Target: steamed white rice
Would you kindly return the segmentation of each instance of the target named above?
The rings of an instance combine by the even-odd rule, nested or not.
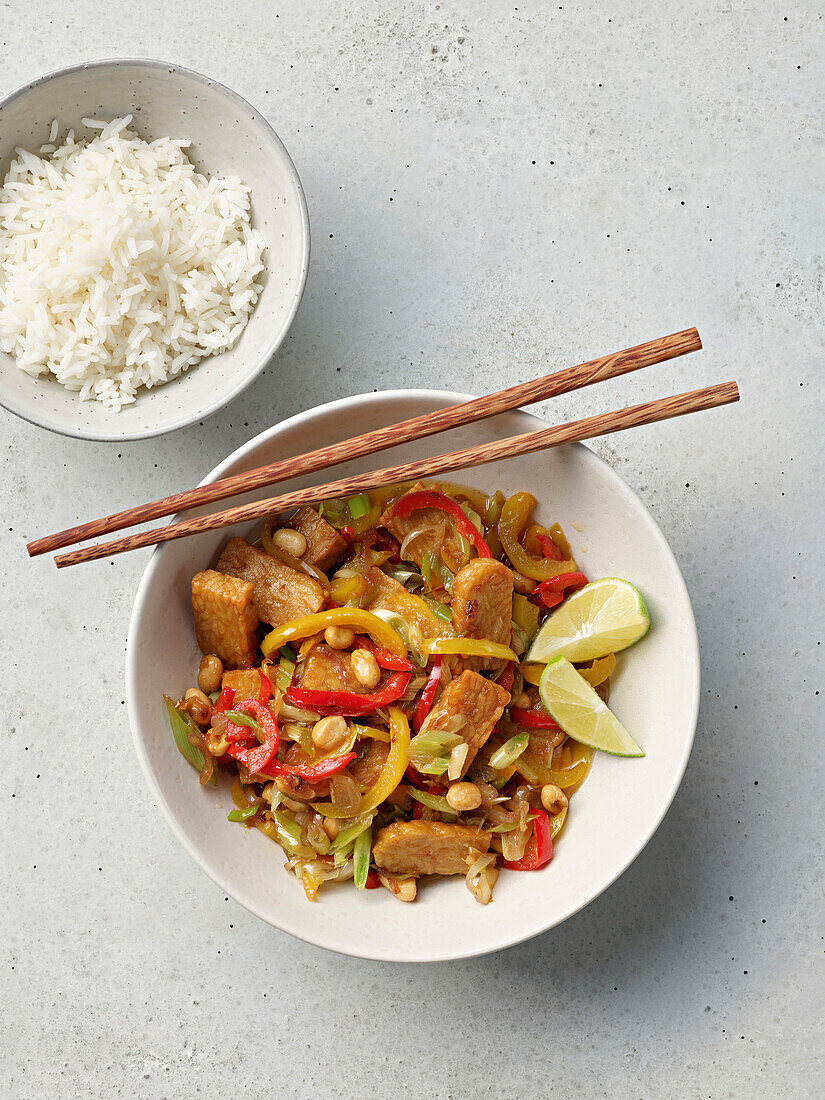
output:
[[[59,145],[57,121],[38,155],[19,148],[0,190],[0,349],[14,356],[19,367],[34,377],[50,372],[61,385],[115,409],[134,401],[139,388],[161,385],[205,357],[233,346],[247,323],[262,288],[264,240],[250,224],[250,191],[237,177],[209,178],[197,172],[184,151],[191,142],[165,137],[148,143],[128,128],[132,115],[106,122],[84,118],[84,126],[101,131],[90,141],[76,141],[72,130]]]

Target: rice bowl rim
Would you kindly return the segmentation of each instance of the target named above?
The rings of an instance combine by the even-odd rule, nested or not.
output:
[[[110,428],[94,428],[78,424],[50,422],[45,423],[34,415],[10,403],[0,386],[0,406],[29,423],[67,437],[87,439],[100,442],[125,442],[157,437],[198,423],[231,403],[253,383],[277,352],[290,329],[302,299],[308,275],[311,246],[309,214],[305,193],[295,165],[282,140],[263,114],[241,95],[219,81],[185,66],[150,58],[132,57],[116,57],[98,59],[56,69],[26,83],[0,99],[0,115],[12,103],[34,89],[55,79],[92,70],[130,66],[141,66],[174,75],[180,74],[221,94],[245,112],[249,112],[253,121],[261,128],[282,160],[288,177],[297,192],[301,229],[301,261],[297,286],[283,322],[254,367],[227,394],[196,410],[156,426],[147,426],[139,430],[115,432]],[[147,404],[155,392],[162,391],[163,386],[141,390],[137,400]],[[193,370],[213,357],[209,355],[189,369]]]

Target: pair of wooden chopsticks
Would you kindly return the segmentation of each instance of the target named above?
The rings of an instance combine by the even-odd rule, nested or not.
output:
[[[300,455],[72,527],[27,544],[30,556],[35,556],[171,514],[313,472],[599,382],[701,349],[701,341],[694,327],[485,396],[439,410]],[[452,470],[468,468],[691,413],[738,401],[737,383],[729,382],[441,455],[360,474],[104,542],[57,556],[54,561],[61,568],[231,525],[333,497],[347,497],[399,481],[438,476]]]

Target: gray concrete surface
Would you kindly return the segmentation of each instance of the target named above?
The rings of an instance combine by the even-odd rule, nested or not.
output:
[[[2,1095],[10,1097],[478,1097],[822,1097],[825,942],[823,911],[823,407],[825,22],[821,4],[807,3],[407,3],[69,3],[13,0],[2,7],[0,92],[60,65],[108,55],[164,56],[216,76],[262,108],[291,150],[309,196],[314,251],[306,297],[285,347],[260,381],[222,415],[165,439],[121,446],[68,441],[2,415],[3,676],[0,680],[2,758]],[[647,501],[679,558],[693,598],[703,650],[703,700],[696,746],[676,803],[648,849],[614,887],[563,927],[501,955],[439,967],[382,965],[334,956],[276,933],[225,898],[175,842],[149,797],[135,762],[123,707],[123,653],[128,616],[145,555],[65,573],[25,558],[26,537],[195,482],[228,451],[276,419],[334,397],[381,387],[434,384],[481,391],[696,322],[706,352],[556,403],[557,419],[736,376],[744,399],[735,409],[628,434],[596,447]]]

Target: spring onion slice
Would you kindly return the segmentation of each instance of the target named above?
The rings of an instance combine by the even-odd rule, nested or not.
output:
[[[434,795],[417,789],[410,786],[408,789],[411,796],[421,804],[435,811],[455,817],[457,812],[450,805],[444,796]]]
[[[233,809],[228,815],[228,820],[232,822],[244,822],[255,815],[258,811],[261,804],[257,803],[253,803],[244,809]]]
[[[520,734],[508,739],[490,758],[489,763],[491,767],[497,770],[502,770],[512,764],[525,750],[529,741],[529,734]]]
[[[363,493],[348,499],[348,505],[351,516],[355,520],[359,519],[368,514],[371,508],[371,501],[368,493]]]
[[[445,772],[449,764],[449,753],[462,742],[462,738],[455,733],[450,733],[436,729],[431,730],[417,734],[410,743],[409,752],[409,760],[417,770],[423,774],[441,775]]]
[[[368,817],[358,820],[351,825],[341,830],[331,845],[331,851],[338,852],[345,849],[359,836],[366,830],[370,828],[374,815],[369,815]]]
[[[257,734],[262,732],[261,727],[257,721],[249,716],[239,711],[232,710],[228,710],[223,713],[228,720],[238,725],[247,727],[251,729]]]
[[[483,535],[484,531],[483,524],[481,518],[475,510],[465,503],[461,503],[460,506],[464,513],[479,533]]]
[[[362,890],[366,887],[366,882],[369,871],[372,843],[371,829],[367,828],[359,834],[354,843],[353,856],[354,881],[356,889]]]
[[[176,707],[172,699],[164,695],[164,700],[173,737],[177,748],[186,761],[198,771],[202,771],[204,764],[204,757],[200,750],[189,742],[188,735],[189,730],[199,732],[196,727]]]

